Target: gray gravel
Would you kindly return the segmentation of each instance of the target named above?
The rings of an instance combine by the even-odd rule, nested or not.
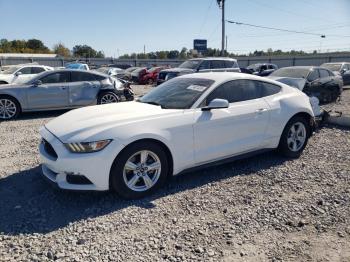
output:
[[[176,177],[170,180],[166,187],[154,196],[135,201],[125,201],[110,193],[77,193],[55,190],[41,178],[37,145],[39,141],[38,127],[63,112],[28,114],[16,121],[0,123],[0,261],[203,261],[350,261],[350,130],[328,127],[323,128],[314,135],[301,158],[296,160],[289,160],[272,153],[268,153],[244,160]]]

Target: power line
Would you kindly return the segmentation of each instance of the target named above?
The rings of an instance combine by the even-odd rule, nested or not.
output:
[[[314,33],[302,31],[298,31],[285,29],[276,28],[272,27],[268,27],[264,26],[256,25],[240,22],[229,20],[225,20],[229,23],[238,25],[242,25],[259,28],[267,29],[272,30],[285,32],[296,33],[310,35],[318,36],[322,38],[325,38],[325,35],[321,34]]]
[[[200,30],[199,35],[201,35],[203,28],[207,21],[207,17],[209,13],[210,8],[211,10],[212,5],[215,0],[210,0],[210,3],[208,8],[204,17],[204,19],[201,26]]]
[[[318,36],[322,38],[325,38],[326,36],[325,34],[313,33],[312,32],[300,31],[285,29],[270,27],[263,26],[251,24],[240,22],[230,20],[226,20],[226,22],[233,24],[240,25],[248,26],[258,28],[273,30],[278,31],[293,33]],[[328,34],[327,35],[327,36],[338,37],[350,37],[350,36],[346,35]]]

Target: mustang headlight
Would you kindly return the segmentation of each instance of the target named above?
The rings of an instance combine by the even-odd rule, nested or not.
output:
[[[75,153],[90,153],[100,151],[106,147],[112,140],[100,140],[102,141],[88,142],[72,143],[68,143],[64,144],[65,146],[70,152]]]

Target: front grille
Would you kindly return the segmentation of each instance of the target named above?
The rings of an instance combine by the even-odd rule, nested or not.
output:
[[[42,139],[42,144],[43,142],[45,152],[50,156],[56,160],[58,157],[58,156],[54,149],[49,142],[48,142],[44,139]]]

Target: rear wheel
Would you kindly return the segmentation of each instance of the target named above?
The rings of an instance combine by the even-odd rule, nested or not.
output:
[[[98,97],[97,100],[97,104],[101,104],[116,103],[120,101],[120,99],[117,94],[111,91],[107,91],[105,92],[101,92]]]
[[[14,119],[19,115],[20,111],[20,106],[18,102],[14,99],[10,97],[0,97],[0,120],[9,120]]]
[[[297,158],[299,157],[306,146],[311,130],[310,125],[304,117],[296,116],[291,119],[287,124],[281,136],[279,145],[278,150],[284,155],[288,157]]]
[[[153,85],[154,84],[154,80],[151,78],[149,78],[147,82],[149,86],[150,85]]]
[[[152,193],[163,185],[166,179],[168,172],[168,163],[166,155],[163,150],[158,144],[151,142],[144,142],[142,143],[133,144],[125,149],[117,158],[114,162],[111,169],[110,176],[111,187],[121,196],[128,199],[135,199],[143,197]]]

